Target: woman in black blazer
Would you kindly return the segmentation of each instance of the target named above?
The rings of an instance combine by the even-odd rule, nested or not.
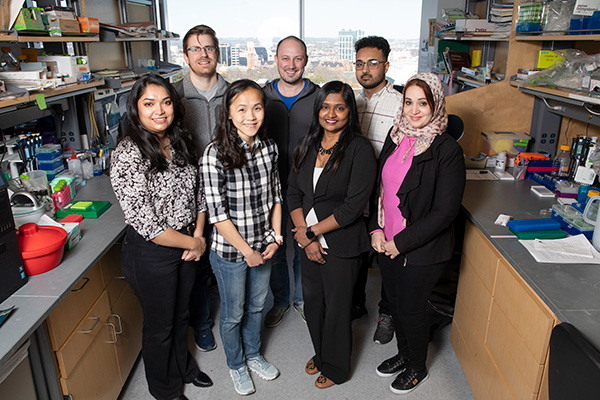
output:
[[[294,167],[288,179],[288,201],[294,226],[295,238],[302,250],[302,281],[305,304],[305,314],[315,353],[306,366],[306,372],[311,375],[321,372],[315,383],[319,389],[342,383],[349,379],[352,342],[351,322],[350,318],[353,288],[358,272],[361,254],[369,250],[369,238],[365,228],[362,216],[375,180],[376,164],[373,148],[368,140],[361,136],[354,94],[350,86],[337,80],[324,85],[316,98],[313,113],[313,119],[308,133],[301,141],[296,151]]]
[[[390,386],[391,391],[397,394],[404,394],[411,391],[428,378],[426,362],[429,332],[425,317],[427,300],[452,255],[453,247],[453,234],[452,223],[459,211],[465,183],[465,167],[462,149],[451,136],[446,133],[448,119],[446,114],[444,92],[439,78],[431,73],[420,73],[409,79],[404,89],[402,106],[387,137],[380,155],[376,186],[373,192],[376,198],[371,202],[370,229],[372,247],[379,253],[378,262],[384,287],[390,301],[397,342],[397,354],[381,363],[375,371],[381,377],[397,376]]]

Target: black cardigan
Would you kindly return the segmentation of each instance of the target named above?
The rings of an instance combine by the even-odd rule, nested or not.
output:
[[[436,137],[425,152],[413,158],[412,164],[397,194],[400,201],[399,208],[407,223],[406,229],[394,236],[394,242],[401,255],[405,255],[409,263],[417,265],[428,265],[446,261],[451,258],[453,250],[453,236],[452,223],[460,209],[466,178],[463,150],[449,134],[445,133]],[[379,228],[377,207],[381,181],[381,173],[386,160],[392,154],[396,147],[388,134],[380,155],[377,179],[371,204],[369,230],[371,232]]]
[[[346,150],[336,172],[324,170],[320,177],[316,187],[313,192],[313,176],[317,153],[316,148],[309,151],[297,175],[291,170],[288,180],[288,191],[287,198],[290,211],[301,208],[305,217],[313,206],[320,222],[333,214],[341,228],[324,234],[325,239],[329,247],[327,251],[339,257],[344,258],[355,257],[370,249],[370,241],[362,217],[374,184],[376,169],[376,162],[372,146],[368,140],[357,133]],[[334,158],[334,152],[328,163]]]

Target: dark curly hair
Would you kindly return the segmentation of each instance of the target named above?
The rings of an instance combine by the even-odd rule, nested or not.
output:
[[[362,38],[355,42],[355,49],[356,53],[363,48],[376,48],[382,51],[386,61],[388,60],[388,57],[391,51],[389,43],[385,38],[378,36],[368,36]]]

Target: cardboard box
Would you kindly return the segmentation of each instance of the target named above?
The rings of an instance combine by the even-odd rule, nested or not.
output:
[[[79,24],[77,20],[64,19],[60,19],[60,24],[61,32],[64,33],[66,32],[71,33],[80,33],[80,29]]]
[[[100,29],[99,28],[99,21],[97,18],[83,17],[77,17],[78,23],[79,21],[80,31],[86,33],[99,33]]]
[[[540,69],[544,69],[552,66],[558,62],[564,60],[562,56],[550,50],[540,50],[538,53],[538,57],[537,64],[536,68]]]
[[[494,23],[490,23],[487,19],[458,19],[456,21],[455,30],[458,32],[493,32],[499,29],[499,24]]]
[[[47,10],[45,11],[46,15],[56,16],[60,19],[71,20],[76,20],[75,14],[71,11],[55,10]]]

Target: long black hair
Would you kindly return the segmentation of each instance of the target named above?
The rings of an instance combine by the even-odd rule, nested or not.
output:
[[[183,125],[184,107],[180,97],[170,83],[158,75],[149,74],[140,78],[133,87],[127,100],[127,112],[128,118],[125,135],[130,138],[139,148],[144,158],[150,161],[149,173],[166,171],[168,167],[168,162],[162,151],[158,137],[146,129],[140,121],[138,109],[138,102],[145,92],[148,85],[156,85],[165,88],[172,102],[174,111],[174,118],[166,133],[177,156],[173,157],[172,162],[179,166],[187,164],[195,165],[198,161],[195,145],[190,135]]]
[[[326,98],[329,94],[339,93],[341,94],[349,110],[348,121],[339,138],[338,147],[327,164],[326,170],[331,169],[335,173],[344,156],[345,151],[352,140],[355,134],[360,134],[360,128],[357,109],[354,92],[350,86],[340,81],[332,81],[327,83],[321,88],[316,97],[313,109],[312,121],[308,132],[301,140],[294,153],[294,172],[298,173],[308,153],[312,151],[316,152],[322,139],[324,131],[319,122],[319,113]]]
[[[223,98],[223,103],[219,112],[219,118],[216,137],[214,143],[218,150],[219,155],[218,157],[226,170],[240,168],[246,165],[247,161],[245,154],[239,143],[239,137],[237,129],[230,118],[230,107],[236,96],[247,90],[254,89],[259,92],[262,100],[263,108],[265,103],[265,96],[260,86],[252,80],[243,79],[234,82],[228,86]],[[257,136],[262,140],[265,136],[264,122],[259,129]]]

